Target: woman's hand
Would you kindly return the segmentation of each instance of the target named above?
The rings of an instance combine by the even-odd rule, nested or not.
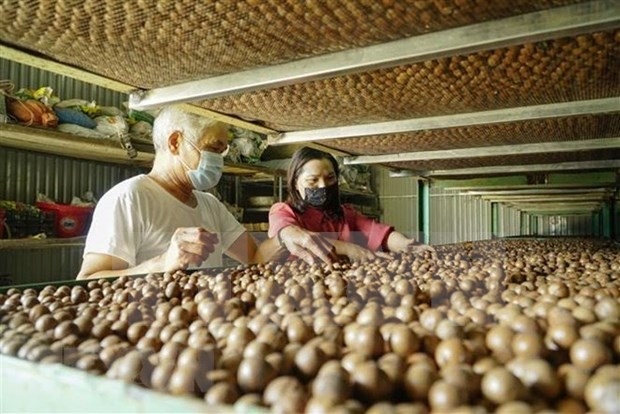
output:
[[[293,255],[303,260],[310,265],[314,264],[317,258],[325,263],[330,264],[337,260],[332,242],[321,236],[320,234],[305,230],[297,226],[289,225],[279,231],[279,239],[286,249]]]
[[[347,256],[351,262],[364,262],[371,261],[379,257],[386,258],[390,258],[389,254],[382,252],[374,252],[358,245],[353,243],[341,241],[334,241],[334,246],[336,249],[336,253],[341,256]]]
[[[437,255],[435,250],[432,246],[423,244],[416,243],[415,240],[412,240],[412,243],[408,245],[405,251],[414,253],[419,254],[424,254],[425,252],[429,252],[433,255]]]
[[[435,254],[435,250],[431,246],[418,243],[415,239],[409,238],[398,232],[394,231],[388,235],[387,245],[388,249],[392,252],[409,252],[422,253],[426,251],[430,251],[431,253]]]

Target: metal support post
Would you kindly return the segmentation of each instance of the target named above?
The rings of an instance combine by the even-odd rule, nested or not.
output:
[[[423,180],[419,180],[418,183],[418,234],[419,232],[418,240],[425,244],[430,244],[430,182]]]

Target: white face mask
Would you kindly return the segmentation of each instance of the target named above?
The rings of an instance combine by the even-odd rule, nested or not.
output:
[[[181,158],[181,161],[188,169],[187,173],[194,188],[199,191],[206,191],[216,186],[221,177],[224,163],[222,154],[220,154],[208,151],[200,151],[194,144],[189,141],[186,141],[200,153],[200,160],[197,168],[193,171]]]

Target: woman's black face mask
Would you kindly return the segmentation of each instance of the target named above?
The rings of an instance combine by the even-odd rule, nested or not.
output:
[[[324,207],[327,205],[331,205],[339,199],[339,193],[338,182],[329,186],[324,187],[320,188],[305,188],[305,196],[304,201],[311,206],[319,208]]]

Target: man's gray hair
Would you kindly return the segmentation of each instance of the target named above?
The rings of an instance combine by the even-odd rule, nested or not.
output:
[[[171,105],[163,108],[155,119],[153,127],[153,143],[156,151],[167,151],[167,142],[170,135],[177,131],[181,132],[184,138],[188,139],[193,143],[197,144],[197,142],[202,136],[205,130],[218,122],[218,121],[201,116],[184,110],[178,105]]]

